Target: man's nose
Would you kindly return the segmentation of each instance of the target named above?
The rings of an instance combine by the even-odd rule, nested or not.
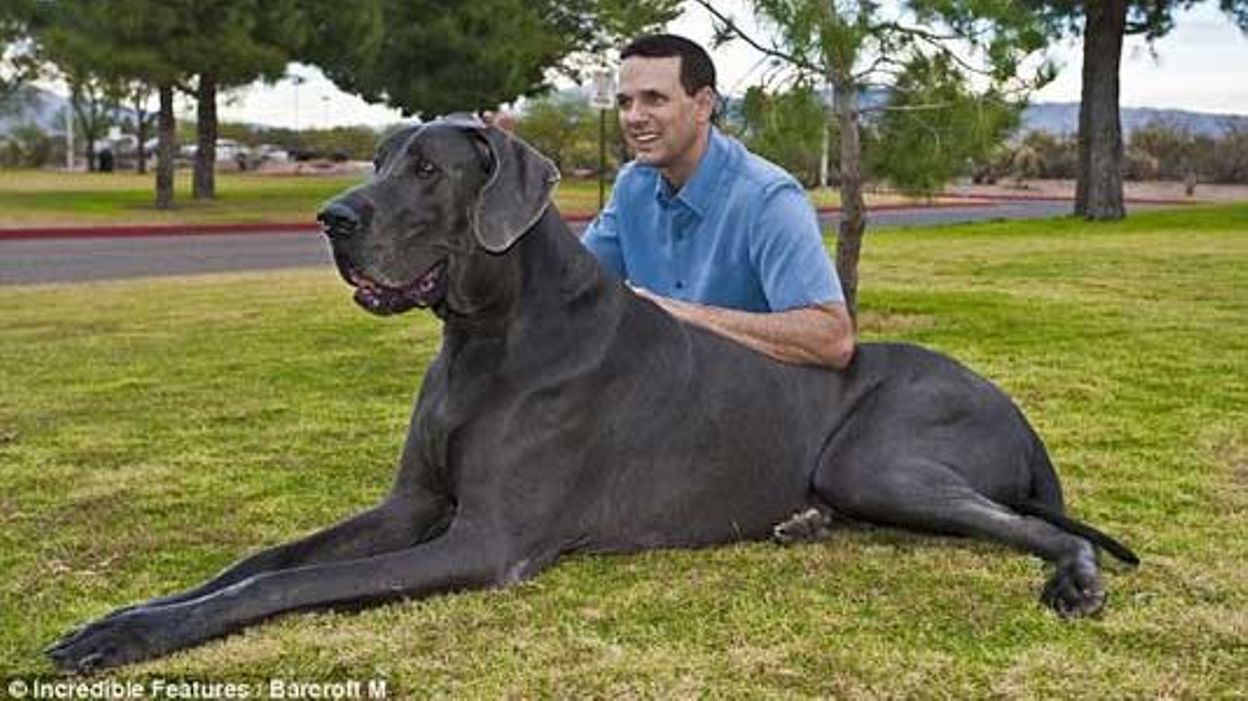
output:
[[[335,201],[330,203],[317,214],[317,220],[321,223],[324,233],[331,239],[341,239],[351,236],[359,229],[361,222],[361,217],[352,207],[340,201]]]
[[[634,102],[626,108],[623,107],[619,108],[620,117],[625,125],[638,125],[647,121],[648,115],[645,110]]]

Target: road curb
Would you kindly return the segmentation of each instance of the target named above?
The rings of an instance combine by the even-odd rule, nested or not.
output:
[[[274,233],[318,233],[322,230],[318,224],[303,222],[260,222],[256,223],[144,225],[29,227],[0,228],[0,240],[73,239],[121,238]],[[989,202],[969,203],[936,203],[929,205],[887,204],[871,207],[870,211],[910,209],[918,210],[945,207],[994,206]],[[596,214],[568,214],[563,219],[570,224],[584,224],[592,220]],[[839,207],[818,208],[819,214],[831,214],[840,212]]]
[[[80,226],[0,228],[0,240],[125,238],[272,233],[320,233],[321,227],[313,222],[258,222],[253,223]],[[946,194],[940,198],[966,201],[949,201],[920,205],[901,203],[880,204],[868,207],[868,212],[981,207],[993,207],[1012,202],[1072,202],[1070,198],[1046,196],[1029,196]],[[1128,204],[1163,205],[1186,205],[1199,203],[1181,200],[1151,199],[1130,199]],[[570,224],[588,223],[595,214],[571,214],[563,217]],[[820,215],[838,214],[842,207],[823,207],[816,209]]]
[[[136,225],[61,227],[29,227],[0,229],[0,240],[121,238],[171,236],[271,233],[294,233],[319,232],[320,228],[316,223],[289,222],[283,223],[264,222],[258,223],[202,224]]]

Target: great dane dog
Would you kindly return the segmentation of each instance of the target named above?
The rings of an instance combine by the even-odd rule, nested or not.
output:
[[[1133,565],[1138,560],[1124,545],[1064,515],[1060,485],[1041,441],[1006,394],[951,359],[912,345],[863,343],[845,372],[782,364],[696,326],[679,321],[604,271],[569,231],[549,201],[558,173],[549,161],[515,137],[464,117],[403,129],[381,142],[374,179],[339,196],[320,213],[338,268],[364,309],[383,316],[426,307],[443,320],[443,346],[424,377],[392,492],[380,504],[326,530],[246,558],[199,587],[116,611],[67,636],[47,651],[61,669],[84,671],[133,662],[196,644],[284,612],[375,603],[465,589],[502,586],[533,576],[567,553],[691,547],[773,537],[784,541],[818,536],[835,518],[996,540],[1039,556],[1055,567],[1040,599],[1062,616],[1090,615],[1101,609],[1105,596],[1098,569],[1098,546]]]

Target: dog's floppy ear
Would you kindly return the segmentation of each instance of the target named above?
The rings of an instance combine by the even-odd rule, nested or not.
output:
[[[560,177],[558,170],[551,161],[520,139],[496,127],[481,125],[474,130],[484,141],[488,147],[492,164],[490,176],[480,193],[472,214],[473,228],[478,241],[483,248],[492,253],[500,253],[511,247],[543,214],[549,205],[550,196]]]

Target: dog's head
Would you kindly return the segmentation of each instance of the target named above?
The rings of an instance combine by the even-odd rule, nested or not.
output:
[[[472,288],[492,262],[488,259],[502,257],[545,212],[559,173],[551,162],[519,139],[471,118],[449,118],[400,130],[383,139],[376,154],[374,177],[367,183],[349,190],[327,203],[317,216],[331,242],[335,261],[343,278],[356,288],[355,300],[368,311],[385,316],[421,306],[439,311],[472,309]]]

